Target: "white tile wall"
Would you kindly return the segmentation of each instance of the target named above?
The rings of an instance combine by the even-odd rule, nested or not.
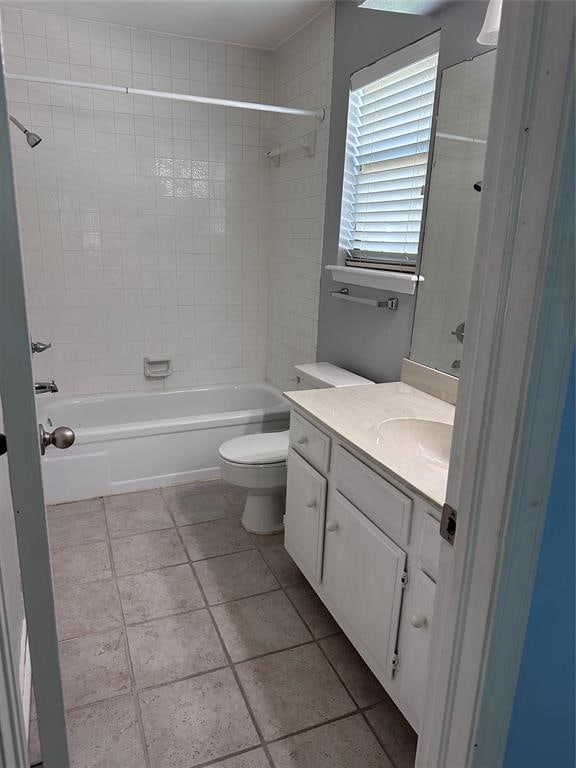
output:
[[[33,151],[14,128],[13,148],[32,337],[54,343],[53,349],[33,359],[37,378],[55,378],[63,393],[103,392],[164,386],[163,382],[143,378],[143,356],[171,356],[175,373],[165,382],[169,387],[264,378],[267,331],[270,169],[264,154],[268,138],[262,113],[40,84],[8,81],[9,111],[44,138]],[[273,100],[273,57],[266,52],[27,11],[2,10],[2,33],[5,67],[8,72],[264,101]]]
[[[276,146],[317,129],[317,154],[311,158],[300,150],[283,157],[278,167],[271,166],[272,231],[269,279],[269,302],[267,364],[267,378],[283,389],[294,389],[293,364],[315,361],[323,235],[334,36],[334,8],[330,7],[323,13],[290,39],[275,52],[274,87],[274,102],[305,108],[326,107],[326,117],[321,125],[314,118],[280,119],[272,132],[271,145]]]
[[[34,151],[13,128],[13,149],[31,329],[34,339],[53,342],[53,349],[33,358],[37,378],[55,378],[62,393],[85,393],[267,379],[284,388],[292,388],[293,364],[315,360],[324,211],[334,24],[334,8],[329,8],[273,53],[9,8],[1,11],[5,71],[277,103],[310,108],[327,107],[327,119],[278,118],[262,113],[8,80],[9,111],[44,138]],[[276,169],[265,157],[266,149],[318,128],[316,157],[293,152]],[[175,371],[166,381],[143,378],[144,357],[172,357]]]

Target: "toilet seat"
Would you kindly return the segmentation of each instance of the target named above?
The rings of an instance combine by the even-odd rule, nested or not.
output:
[[[219,451],[220,458],[228,463],[251,466],[285,464],[287,459],[289,440],[289,430],[284,431],[246,435],[228,440],[221,445]]]

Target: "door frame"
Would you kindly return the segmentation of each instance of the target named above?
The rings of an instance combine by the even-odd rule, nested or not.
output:
[[[60,669],[47,526],[40,461],[38,427],[34,395],[29,334],[11,151],[4,78],[0,73],[0,177],[2,181],[0,197],[0,241],[2,245],[2,257],[0,261],[0,329],[0,391],[4,414],[4,426],[7,440],[9,472],[19,554],[22,585],[44,768],[68,768],[69,762],[63,693]],[[26,764],[19,761],[8,765],[25,768]]]
[[[424,716],[418,748],[416,768],[498,768],[503,762],[535,576],[574,341],[574,255],[564,197],[566,174],[561,173],[569,148],[570,111],[573,106],[574,8],[570,2],[504,2],[474,268],[446,501],[458,511],[455,548],[442,544]]]

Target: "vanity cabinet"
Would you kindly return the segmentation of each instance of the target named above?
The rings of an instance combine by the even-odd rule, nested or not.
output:
[[[322,553],[327,481],[312,467],[292,449],[289,449],[287,469],[287,489],[288,487],[285,521],[285,541],[289,542],[289,549],[298,553],[298,565],[307,577],[319,581],[321,576]]]
[[[426,686],[430,629],[433,618],[435,583],[440,546],[439,521],[440,511],[409,489],[386,477],[385,469],[364,458],[355,447],[293,409],[291,419],[285,523],[285,547],[358,651],[413,727],[418,731]]]
[[[407,554],[337,491],[332,491],[328,502],[322,574],[323,587],[330,604],[343,619],[356,640],[387,677],[391,678],[395,664],[398,629]]]

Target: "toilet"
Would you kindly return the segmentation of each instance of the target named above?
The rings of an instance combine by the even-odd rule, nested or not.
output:
[[[229,440],[220,445],[219,454],[222,479],[246,492],[247,496],[242,516],[242,525],[249,532],[263,535],[277,533],[283,530],[289,437],[289,430],[284,431],[246,435]],[[328,363],[294,365],[298,390],[351,386],[375,383],[367,379]]]

